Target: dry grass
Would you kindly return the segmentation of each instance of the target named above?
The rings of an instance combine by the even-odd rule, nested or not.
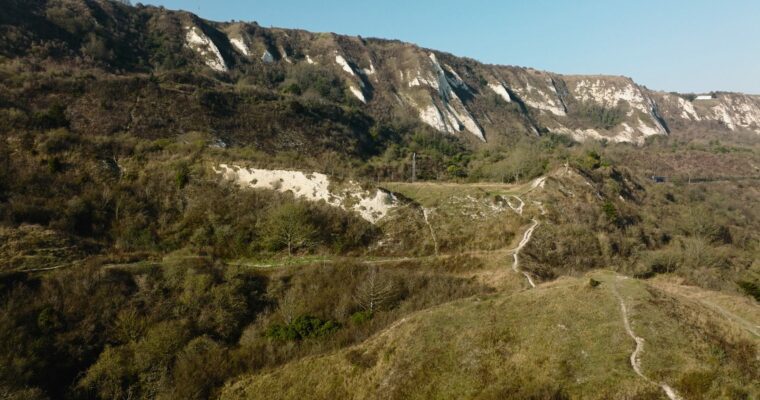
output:
[[[628,360],[634,344],[624,331],[618,301],[611,291],[615,284],[630,308],[633,329],[647,341],[641,361],[647,375],[690,394],[693,371],[702,371],[711,378],[704,394],[717,398],[729,393],[759,394],[751,382],[752,372],[742,371],[741,359],[757,354],[757,342],[739,334],[722,343],[700,336],[701,328],[689,319],[696,309],[681,306],[675,298],[653,295],[645,283],[632,279],[620,280],[614,273],[602,271],[588,275],[602,282],[596,289],[587,285],[588,278],[566,278],[528,290],[462,300],[421,311],[401,320],[364,343],[329,355],[300,360],[265,374],[249,376],[227,385],[222,399],[255,398],[546,398],[563,395],[586,398],[659,398],[659,389],[634,375]],[[750,355],[727,355],[721,364],[716,364],[716,352],[736,351],[737,346]],[[715,319],[708,313],[705,321],[733,329],[732,321]],[[661,302],[676,303],[673,308],[660,308]]]

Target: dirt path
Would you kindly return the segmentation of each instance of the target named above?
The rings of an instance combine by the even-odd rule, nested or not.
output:
[[[515,272],[523,274],[527,279],[529,284],[534,288],[536,287],[535,283],[529,273],[519,270],[519,253],[529,242],[535,229],[539,224],[539,223],[536,219],[532,219],[533,223],[525,232],[522,239],[518,245],[514,250],[513,255],[513,263],[512,268]]]
[[[642,373],[640,357],[644,349],[644,339],[636,335],[631,326],[629,319],[627,307],[622,297],[619,293],[614,283],[612,285],[612,291],[619,301],[625,329],[627,334],[635,341],[636,346],[630,357],[630,363],[635,373],[647,382],[660,386],[670,400],[683,400],[672,387],[664,383],[658,383],[653,381]]]
[[[429,229],[432,239],[434,243],[434,247],[435,255],[438,256],[439,254],[439,248],[436,236],[433,228],[429,221],[429,211],[426,207],[422,207],[422,209],[424,220]]]
[[[508,206],[519,215],[522,215],[524,206],[525,204],[522,199],[517,196],[512,195],[514,196],[509,196],[518,200],[519,202],[519,206],[513,206],[509,199],[508,197],[506,201]]]

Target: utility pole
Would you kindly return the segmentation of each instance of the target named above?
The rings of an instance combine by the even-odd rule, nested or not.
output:
[[[416,178],[416,152],[413,152],[412,163],[412,182],[415,182]]]

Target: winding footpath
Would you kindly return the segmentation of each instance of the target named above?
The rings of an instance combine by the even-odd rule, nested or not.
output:
[[[435,255],[438,256],[439,254],[439,248],[436,236],[433,228],[429,221],[429,211],[426,207],[422,207],[422,209],[424,220],[430,231],[431,236],[434,243],[434,247]]]
[[[525,204],[522,199],[517,196],[513,195],[509,197],[512,197],[516,199],[520,202],[519,206],[516,207],[512,205],[508,197],[506,201],[508,206],[519,215],[522,215],[524,206]]]
[[[524,275],[533,289],[536,285],[529,273],[519,270],[519,253],[529,242],[535,229],[539,224],[539,223],[536,219],[532,219],[533,224],[526,230],[521,241],[520,242],[513,252],[513,263],[512,268],[516,273],[520,273]],[[518,198],[521,202],[522,204],[522,200]]]
[[[629,320],[627,307],[622,297],[619,293],[616,286],[613,283],[612,287],[612,291],[619,301],[625,329],[627,333],[635,342],[636,346],[630,357],[630,363],[635,373],[647,382],[660,386],[670,400],[683,400],[672,387],[664,383],[659,383],[655,382],[642,373],[641,366],[640,356],[644,349],[644,339],[636,335],[632,328]]]

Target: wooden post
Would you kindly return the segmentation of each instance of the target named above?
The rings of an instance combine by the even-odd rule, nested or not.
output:
[[[412,182],[415,182],[416,178],[416,152],[413,153],[412,162]]]

